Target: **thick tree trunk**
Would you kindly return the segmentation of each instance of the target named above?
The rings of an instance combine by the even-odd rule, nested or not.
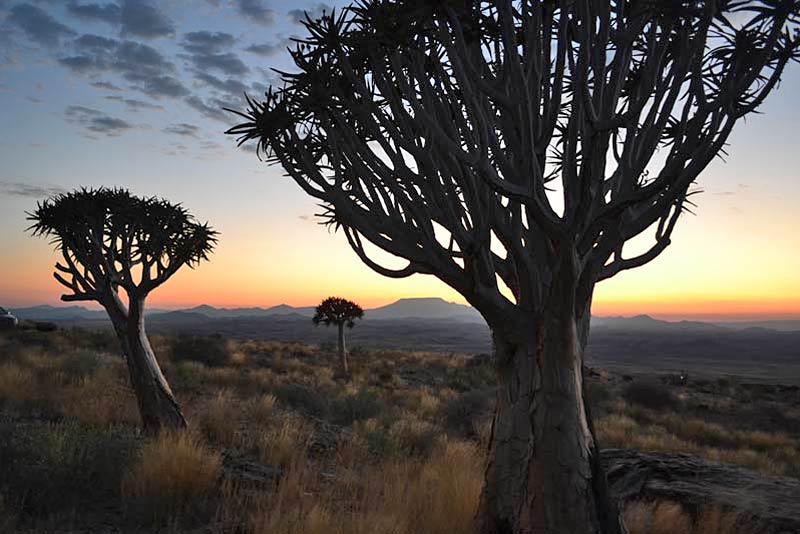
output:
[[[173,393],[161,371],[145,332],[143,308],[145,302],[131,303],[127,316],[118,310],[108,310],[125,355],[132,387],[136,396],[140,414],[145,432],[156,433],[165,428],[181,430],[188,426]]]
[[[556,280],[544,314],[532,314],[523,321],[528,327],[508,327],[513,321],[492,325],[498,378],[497,401],[483,489],[477,519],[480,534],[619,534],[624,531],[617,512],[607,493],[605,477],[600,464],[591,418],[584,396],[582,365],[589,297],[579,307],[581,313],[576,313],[575,284]]]
[[[349,371],[346,348],[345,340],[344,323],[338,323],[338,353],[342,372],[346,375]]]

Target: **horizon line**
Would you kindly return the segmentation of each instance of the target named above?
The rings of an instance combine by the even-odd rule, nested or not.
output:
[[[728,323],[800,321],[800,312],[795,313],[777,312],[723,312],[691,313],[670,312],[666,313],[641,311],[624,313],[604,313],[592,314],[592,318],[604,319],[611,318],[623,318],[646,317],[667,322],[686,322]],[[283,306],[294,308],[314,308],[316,304],[306,305],[296,305],[283,302],[273,305],[216,305],[203,302],[198,304],[186,305],[154,305],[150,311],[162,311],[167,312],[186,311],[205,306],[220,310],[254,309],[267,310]],[[40,307],[65,308],[76,307],[96,311],[102,311],[102,307],[93,302],[59,303],[32,303],[5,307],[10,310]],[[476,309],[469,304],[450,301],[441,297],[431,296],[427,297],[402,297],[364,310],[378,309],[405,300],[438,300],[446,303]]]

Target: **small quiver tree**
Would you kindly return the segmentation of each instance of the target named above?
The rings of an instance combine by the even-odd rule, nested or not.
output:
[[[351,8],[306,22],[307,35],[292,53],[294,68],[242,115],[246,121],[228,130],[242,141],[257,140],[257,153],[282,166],[305,192],[323,202],[329,222],[342,230],[359,258],[378,273],[397,278],[430,273],[459,292],[483,315],[493,334],[498,385],[492,435],[477,521],[481,534],[576,533],[618,534],[623,529],[607,492],[585,393],[582,371],[594,285],[622,271],[644,265],[665,251],[697,177],[723,151],[734,126],[764,103],[790,61],[798,59],[800,10],[799,0],[618,0],[598,1],[360,0]],[[399,269],[380,264],[371,252],[375,247],[409,262]],[[636,238],[636,251],[625,245]]]
[[[158,364],[145,332],[145,301],[148,295],[185,265],[192,267],[209,256],[217,240],[217,233],[206,224],[199,224],[183,207],[158,198],[140,198],[123,189],[78,189],[41,202],[28,218],[34,222],[29,229],[34,235],[51,237],[63,259],[55,265],[54,278],[71,291],[60,298],[64,301],[96,301],[106,310],[122,347],[144,428],[149,432],[156,432],[163,428],[180,429],[186,427],[186,421]]]
[[[349,328],[353,328],[355,320],[363,317],[364,313],[363,309],[357,304],[349,300],[337,297],[329,297],[324,300],[316,307],[316,311],[312,320],[315,325],[323,324],[329,326],[332,324],[338,326],[338,354],[342,371],[346,376],[349,372],[345,339],[345,327]]]

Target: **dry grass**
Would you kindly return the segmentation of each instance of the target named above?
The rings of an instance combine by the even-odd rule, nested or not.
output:
[[[163,362],[165,371],[198,432],[145,440],[135,434],[138,416],[123,360],[102,350],[75,349],[75,338],[55,333],[44,346],[24,349],[0,335],[0,349],[14,355],[0,364],[0,413],[64,416],[80,429],[127,429],[132,443],[128,463],[107,462],[115,475],[116,503],[100,502],[98,506],[125,506],[128,518],[166,524],[173,533],[183,532],[187,522],[195,531],[290,534],[436,534],[470,532],[482,481],[483,456],[490,424],[466,400],[486,397],[485,369],[467,365],[466,359],[434,354],[391,351],[354,351],[351,360],[354,371],[349,381],[335,375],[336,361],[328,352],[296,344],[253,341],[224,343],[224,366],[208,365],[186,358]],[[609,390],[595,425],[601,445],[669,452],[685,452],[770,473],[800,474],[800,449],[793,434],[720,424],[702,419],[702,414],[684,415],[626,403]],[[637,503],[624,512],[632,534],[752,534],[740,526],[748,519],[717,508],[702,509],[696,521],[676,503]],[[261,483],[221,477],[221,452],[283,469],[281,480]],[[447,417],[455,404],[464,407],[457,426]],[[3,510],[0,504],[0,533],[4,514],[16,520],[20,510]],[[159,342],[166,354],[172,342],[164,337]]]
[[[36,379],[32,371],[29,369],[13,363],[9,363],[0,366],[0,399],[8,400],[13,402],[20,403],[28,402],[36,398],[38,391],[36,384]]]
[[[221,390],[206,404],[205,409],[201,414],[200,419],[200,425],[204,432],[215,442],[226,447],[230,447],[236,445],[239,415],[239,409],[235,403],[233,394],[228,390]]]
[[[724,510],[717,506],[709,506],[702,509],[694,520],[679,503],[668,501],[647,502],[640,502],[629,505],[624,512],[623,517],[630,534],[757,534],[760,530],[758,525],[753,524],[749,518],[740,516],[734,512]]]
[[[293,414],[284,414],[256,435],[256,445],[261,461],[270,465],[285,467],[299,461],[305,454],[311,434],[311,426],[301,418]]]
[[[260,425],[265,425],[271,421],[275,414],[277,400],[275,396],[271,394],[265,394],[256,398],[249,407],[249,418]]]
[[[251,525],[255,534],[369,534],[377,532],[388,534],[447,534],[470,531],[482,480],[480,455],[472,443],[444,441],[438,445],[430,458],[422,464],[408,460],[391,462],[378,469],[363,470],[356,476],[343,479],[338,488],[330,488],[315,495],[309,493],[308,483],[314,479],[307,470],[297,467],[288,473],[289,480],[281,484],[276,495],[251,514]],[[352,496],[349,506],[341,506],[340,499],[342,495]]]
[[[165,432],[142,448],[138,461],[124,479],[122,485],[122,493],[129,500],[129,504],[134,513],[157,523],[186,513],[194,507],[203,507],[215,486],[221,469],[221,460],[219,454],[211,450],[196,436],[188,432],[177,434]]]
[[[630,448],[650,452],[679,452],[697,455],[713,461],[738,465],[772,475],[789,475],[800,472],[800,443],[782,433],[771,434],[761,431],[750,431],[730,429],[698,419],[680,417],[674,414],[655,415],[648,413],[651,423],[641,424],[635,419],[623,413],[613,413],[597,420],[595,426],[599,442],[604,447]],[[621,411],[625,412],[624,404]]]

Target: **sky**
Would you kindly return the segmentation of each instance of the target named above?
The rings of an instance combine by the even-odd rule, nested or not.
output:
[[[433,296],[464,303],[464,298],[430,275],[398,280],[385,279],[360,263],[341,233],[330,233],[313,218],[319,208],[279,169],[258,161],[252,152],[240,149],[222,132],[237,121],[220,107],[244,108],[242,94],[260,95],[276,77],[272,70],[291,67],[286,49],[292,36],[302,35],[304,28],[298,23],[305,9],[315,15],[345,1],[207,0],[28,1],[0,0],[0,306],[58,305],[62,287],[51,277],[56,255],[48,241],[30,237],[25,213],[47,196],[81,186],[120,186],[140,195],[157,195],[185,205],[200,221],[209,221],[222,235],[212,259],[192,270],[185,268],[150,296],[149,305],[164,308],[189,307],[203,303],[219,306],[313,305],[331,294],[343,295],[371,308],[405,297]],[[740,123],[731,137],[727,156],[712,163],[700,177],[695,213],[679,221],[669,250],[649,264],[598,284],[593,307],[594,315],[632,315],[644,313],[667,319],[746,320],[800,318],[800,180],[796,158],[800,103],[800,68],[793,64],[779,88],[757,114]]]

